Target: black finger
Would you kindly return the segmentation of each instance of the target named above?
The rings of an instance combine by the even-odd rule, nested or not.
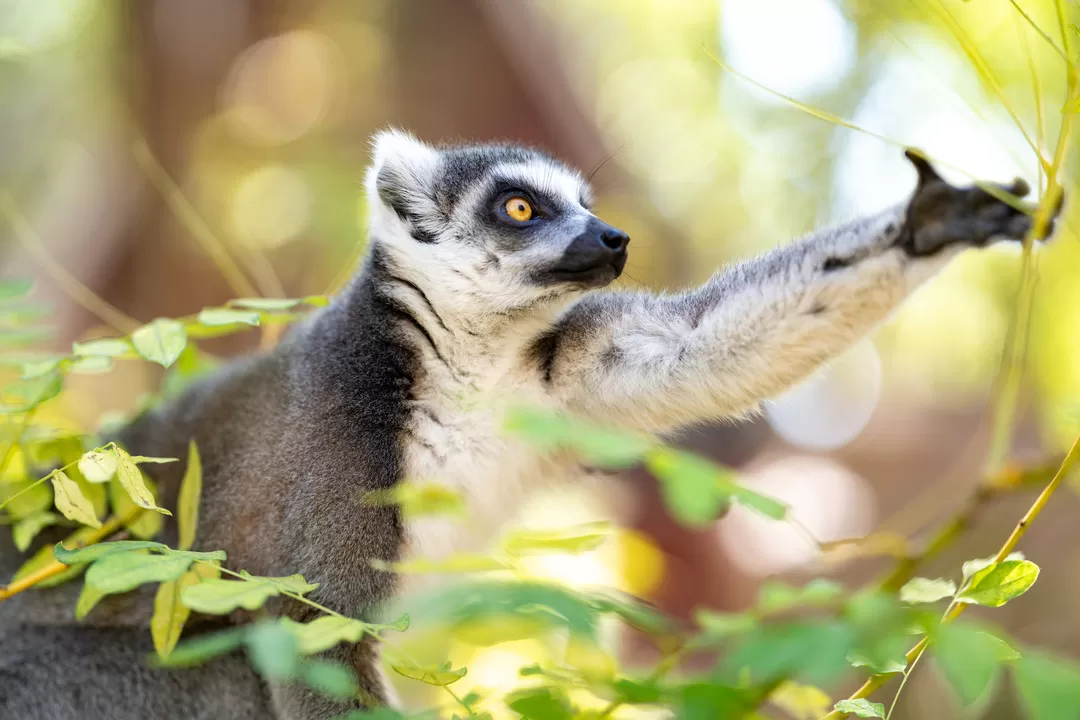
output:
[[[905,150],[905,155],[915,167],[918,174],[918,185],[920,188],[935,182],[943,182],[941,178],[933,167],[921,152],[912,148]]]

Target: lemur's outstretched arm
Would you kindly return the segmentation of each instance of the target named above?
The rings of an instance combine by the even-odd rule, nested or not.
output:
[[[814,233],[797,242],[722,271],[698,289],[676,296],[657,296],[645,293],[593,293],[576,303],[536,345],[537,358],[553,396],[569,411],[647,431],[662,431],[695,421],[742,413],[789,387],[872,329],[918,285],[964,247],[985,245],[993,237],[1021,239],[1030,227],[1030,218],[980,188],[954,188],[943,181],[923,158],[909,152],[920,178],[909,203],[846,225]],[[1029,188],[1019,179],[1007,191],[1022,197]]]

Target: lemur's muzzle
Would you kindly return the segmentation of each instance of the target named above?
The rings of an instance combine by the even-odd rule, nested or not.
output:
[[[609,283],[620,275],[626,263],[629,238],[626,233],[603,222],[596,218],[591,218],[584,231],[570,242],[559,261],[550,271],[553,278],[563,281],[580,282],[590,285],[601,285]]]

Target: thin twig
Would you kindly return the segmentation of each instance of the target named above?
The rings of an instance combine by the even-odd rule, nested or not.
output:
[[[29,252],[56,283],[77,303],[92,314],[121,333],[128,333],[140,327],[141,323],[119,310],[95,293],[55,260],[33,230],[26,218],[19,210],[13,197],[7,191],[0,191],[0,207],[11,225],[16,239]]]

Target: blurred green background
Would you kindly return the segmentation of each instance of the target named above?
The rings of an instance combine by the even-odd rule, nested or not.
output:
[[[1059,25],[1050,0],[364,0],[0,0],[0,180],[32,231],[17,233],[0,221],[4,275],[37,277],[36,297],[52,305],[56,328],[46,348],[113,332],[86,304],[87,290],[138,321],[189,314],[237,295],[301,296],[339,288],[363,250],[365,209],[361,183],[372,131],[393,124],[430,141],[509,139],[543,145],[594,177],[600,215],[634,238],[624,287],[675,288],[702,281],[724,263],[786,242],[804,232],[903,200],[915,181],[900,147],[912,144],[927,152],[953,181],[1026,179],[1042,187],[1037,161],[1006,105],[1035,142],[1052,151],[1061,120],[1065,81],[1061,58],[1019,14],[1017,4],[1043,29]],[[870,339],[751,420],[687,433],[685,444],[744,470],[746,484],[791,503],[795,516],[821,541],[877,532],[917,535],[962,501],[978,481],[989,438],[989,408],[1018,287],[1020,250],[1001,246],[961,257]],[[735,511],[706,531],[684,531],[663,514],[650,478],[632,473],[598,488],[575,488],[539,499],[520,518],[533,526],[612,517],[625,528],[617,542],[587,556],[536,562],[535,573],[576,583],[617,585],[682,616],[696,606],[744,607],[765,576],[834,570],[854,582],[881,567],[880,557],[841,563],[824,557],[796,530]],[[1080,429],[1080,246],[1072,201],[1053,244],[1036,252],[1038,282],[1021,393],[1016,455],[1035,460],[1058,452]],[[1075,497],[1062,496],[1032,532],[1024,550],[1045,569],[1033,593],[994,616],[1028,640],[1076,654],[1080,647],[1080,618],[1072,601],[1080,559]],[[160,380],[146,364],[127,362],[107,376],[75,377],[47,415],[53,423],[91,429],[109,411],[128,410]],[[508,685],[537,649],[525,641],[477,651],[464,643],[450,649],[476,685]],[[962,558],[991,554],[1029,501],[1023,497],[994,504],[936,571],[953,574]],[[898,717],[926,717],[945,691],[928,673],[914,678]],[[748,82],[745,77],[871,132],[838,127]],[[260,339],[254,333],[209,345],[223,355],[255,349]],[[628,663],[648,651],[624,637]],[[980,73],[964,44],[986,61]],[[997,717],[1013,717],[1005,699]]]

